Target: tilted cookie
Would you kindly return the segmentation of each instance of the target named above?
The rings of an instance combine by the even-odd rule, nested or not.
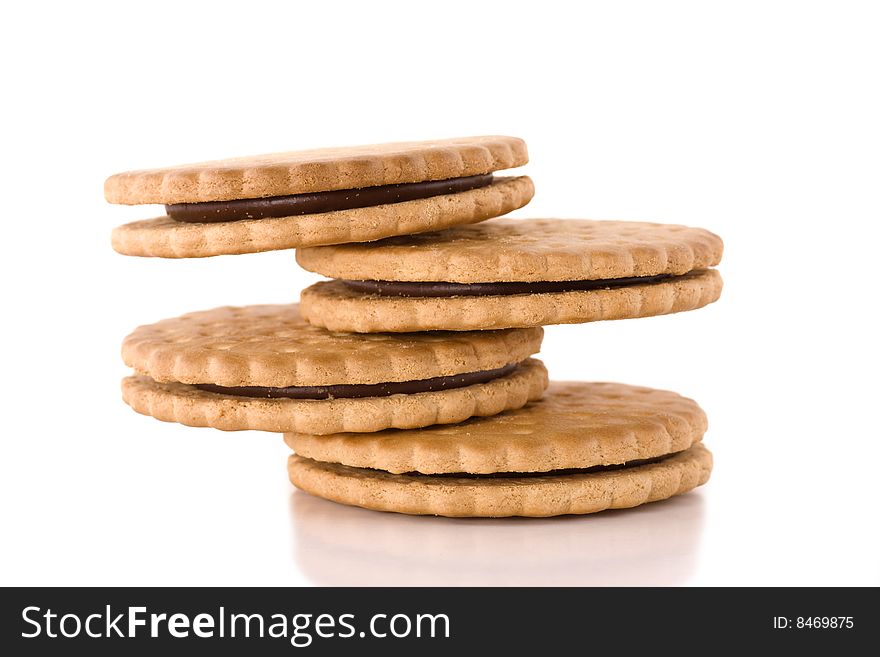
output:
[[[301,292],[302,315],[312,324],[336,330],[370,333],[433,330],[472,330],[523,327],[652,316],[700,308],[719,299],[723,281],[713,267],[720,262],[724,245],[719,237],[703,229],[653,223],[564,219],[501,219],[482,224],[367,243],[297,249],[296,259],[303,268],[337,280],[318,283]]]
[[[547,384],[547,373],[541,362],[528,357],[541,349],[542,329],[395,336],[335,334],[306,324],[296,304],[218,308],[139,327],[124,340],[121,356],[136,374],[123,380],[123,398],[134,410],[166,421],[229,430],[289,431],[316,434],[376,431],[389,428],[415,428],[434,424],[460,422],[474,416],[490,415],[517,408],[541,396]]]
[[[373,434],[312,436],[286,433],[285,440],[296,452],[287,465],[292,483],[307,492],[337,502],[376,510],[449,516],[543,516],[590,513],[611,508],[631,507],[681,494],[708,481],[712,463],[711,455],[700,443],[707,427],[706,416],[696,403],[675,393],[620,384],[569,382],[551,384],[542,400],[493,418],[472,419],[458,425],[411,431],[385,431]]]
[[[479,222],[527,205],[535,190],[529,177],[493,177],[493,172],[527,164],[528,158],[525,142],[515,137],[488,136],[432,141],[398,143],[289,152],[122,173],[111,176],[105,183],[105,197],[109,202],[123,204],[164,204],[167,215],[122,225],[112,232],[112,245],[120,254],[177,258],[247,253],[299,247],[367,241]]]

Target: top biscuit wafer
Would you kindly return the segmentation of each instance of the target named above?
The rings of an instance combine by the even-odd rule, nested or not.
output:
[[[315,386],[345,383],[360,384],[414,380],[489,370],[523,360],[539,350],[543,333],[540,329],[448,334],[375,335],[363,336],[330,332],[310,326],[301,318],[296,304],[220,308],[192,313],[137,328],[123,341],[122,356],[127,365],[156,381],[191,384],[212,383],[224,386]]]
[[[523,165],[528,161],[526,145],[521,139],[503,136],[482,136],[444,140],[394,143],[342,148],[330,148],[252,156],[147,170],[131,171],[110,176],[105,183],[105,198],[112,204],[172,204],[268,197],[455,178],[483,174]]]
[[[336,279],[428,282],[437,281],[464,283],[520,281],[525,282],[592,280],[664,275],[680,275],[719,264],[723,249],[722,239],[707,230],[677,225],[640,222],[567,219],[498,219],[487,223],[460,227],[440,232],[394,237],[371,243],[334,245],[299,249],[296,254],[297,262],[306,269]]]
[[[611,465],[658,457],[685,450],[701,440],[707,428],[707,416],[694,401],[669,391],[612,383],[552,382],[543,399],[524,408],[487,419],[473,419],[458,425],[432,427],[415,431],[388,430],[367,435],[348,433],[318,436],[292,433],[285,434],[285,441],[300,456],[319,461],[397,473],[419,472],[425,474],[452,473],[488,474],[502,472],[543,472]]]

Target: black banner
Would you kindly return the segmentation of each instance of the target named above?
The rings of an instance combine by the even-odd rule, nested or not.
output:
[[[826,649],[839,654],[878,637],[878,607],[873,589],[470,589],[222,588],[212,589],[120,588],[4,589],[2,595],[2,646],[7,654],[58,654],[77,648],[92,655],[117,654],[140,648],[171,654],[192,654],[193,650],[222,650],[225,646],[257,654],[287,654],[300,651],[316,654],[334,654],[363,649],[391,654],[434,654],[489,645],[494,649],[544,654],[548,647],[583,645],[585,653],[601,646],[625,645],[629,654],[637,648],[701,654],[713,646],[734,649]]]

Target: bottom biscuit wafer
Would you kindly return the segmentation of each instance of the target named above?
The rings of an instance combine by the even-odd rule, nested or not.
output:
[[[542,517],[570,514],[587,514],[615,508],[627,508],[661,500],[690,491],[708,480],[712,466],[712,454],[699,443],[688,449],[648,463],[592,472],[568,472],[525,475],[513,473],[501,476],[391,474],[386,472],[315,461],[295,455],[289,457],[288,469],[291,482],[305,492],[340,503],[376,510],[419,515],[435,515],[455,517],[500,517],[515,516]]]
[[[539,398],[547,384],[547,371],[538,359],[526,359],[514,372],[487,382],[454,389],[405,395],[401,394],[379,397],[316,400],[275,398],[271,399],[247,398],[203,390],[181,383],[160,383],[143,376],[129,376],[122,380],[123,400],[137,412],[164,421],[199,427],[211,427],[227,431],[254,430],[273,432],[306,432],[315,435],[344,431],[355,432],[373,432],[390,427],[408,429],[438,424],[458,423],[474,416],[486,416],[517,408]]]
[[[657,316],[699,309],[718,300],[724,283],[716,270],[708,269],[646,283],[586,291],[571,291],[528,294],[423,297],[385,296],[354,291],[340,280],[319,282],[301,292],[303,315],[311,324],[335,331],[348,331],[361,333],[445,330],[479,330],[578,323]]]

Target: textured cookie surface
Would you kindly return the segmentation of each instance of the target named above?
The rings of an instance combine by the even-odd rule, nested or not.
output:
[[[290,152],[238,158],[156,169],[126,172],[111,176],[105,183],[105,197],[110,203],[131,204],[176,204],[276,196],[455,178],[481,174],[523,165],[528,161],[527,147],[521,139],[503,136],[483,136],[443,140],[396,143]]]
[[[366,333],[447,330],[472,330],[526,327],[645,317],[694,310],[718,300],[723,286],[720,274],[714,269],[702,270],[652,283],[605,289],[532,294],[443,297],[398,297],[363,294],[350,289],[341,281],[318,282],[301,292],[301,313],[311,324],[333,330]]]
[[[487,416],[518,408],[540,397],[547,385],[547,372],[540,360],[530,359],[512,373],[485,383],[441,391],[379,397],[316,400],[262,399],[225,395],[204,391],[189,385],[177,383],[159,383],[145,376],[126,377],[122,384],[123,399],[137,412],[165,421],[231,431],[250,429],[275,432],[302,432],[310,434],[323,434],[343,432],[369,432],[392,428],[411,429],[437,424],[456,423],[475,416]]]
[[[176,221],[167,216],[133,222],[117,227],[111,237],[113,249],[125,255],[173,258],[189,258],[248,253],[309,246],[376,240],[388,237],[441,229],[478,222],[510,212],[527,204],[534,194],[534,186],[528,176],[496,178],[489,186],[458,193],[436,196],[418,200],[354,209],[286,217],[209,223],[188,223]]]
[[[188,314],[137,328],[123,341],[122,354],[125,363],[137,372],[160,382],[209,383],[224,386],[318,386],[344,383],[363,384],[419,380],[462,373],[490,370],[523,360],[540,350],[542,329],[523,329],[503,331],[393,335],[378,334],[365,336],[329,332],[309,325],[301,318],[297,304],[220,308]]]
[[[495,517],[518,516],[543,517],[558,515],[594,513],[608,509],[633,507],[684,493],[706,482],[712,469],[712,454],[698,443],[690,448],[656,463],[588,474],[562,474],[558,475],[488,478],[393,474],[319,462],[293,455],[289,458],[288,471],[292,483],[306,492],[337,502],[370,509],[411,514],[462,517]]]
[[[541,400],[515,411],[491,418],[473,419],[457,426],[435,427],[414,431],[386,431],[365,435],[341,434],[318,437],[299,433],[285,434],[285,441],[300,456],[314,460],[399,473],[417,472],[427,474],[452,473],[544,472],[611,465],[653,458],[685,450],[701,440],[707,428],[706,415],[695,402],[673,392],[613,383],[553,382]]]
[[[655,223],[564,219],[503,219],[476,225],[461,227],[442,232],[390,238],[375,243],[338,245],[299,249],[296,254],[297,260],[304,268],[332,278],[358,280],[477,282],[591,280],[684,273],[717,265],[724,247],[719,237],[703,229]]]

